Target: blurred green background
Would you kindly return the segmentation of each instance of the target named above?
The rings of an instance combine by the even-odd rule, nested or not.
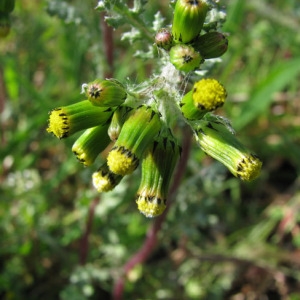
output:
[[[222,165],[206,156],[194,144],[186,171],[173,204],[158,236],[158,245],[145,264],[137,266],[130,272],[125,285],[124,299],[300,299],[300,155],[300,5],[298,0],[249,1],[239,0],[225,0],[219,2],[227,8],[227,20],[222,31],[229,33],[229,50],[210,73],[227,87],[228,101],[220,113],[230,119],[240,139],[260,156],[264,163],[261,176],[252,183],[244,183],[230,175]],[[147,219],[137,211],[134,196],[139,183],[139,173],[125,179],[114,191],[99,197],[91,185],[91,175],[99,163],[94,168],[82,168],[70,150],[76,137],[60,141],[46,133],[48,112],[55,107],[70,104],[82,99],[81,84],[97,77],[102,78],[111,71],[107,62],[100,14],[93,9],[98,1],[34,1],[17,1],[12,17],[11,35],[0,41],[0,160],[0,299],[110,299],[114,281],[121,274],[123,265],[139,249],[153,220]],[[114,77],[124,81],[127,77],[138,83],[146,79],[151,72],[153,62],[134,57],[134,53],[142,45],[120,40],[122,27],[114,31]],[[167,1],[148,1],[145,17],[151,20],[158,9],[170,21],[172,12]]]

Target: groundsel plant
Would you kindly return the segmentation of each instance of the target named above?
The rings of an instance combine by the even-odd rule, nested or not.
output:
[[[174,169],[180,157],[181,146],[173,130],[184,124],[189,126],[199,147],[207,154],[224,164],[233,175],[245,181],[251,181],[259,175],[262,164],[259,158],[242,144],[236,137],[229,121],[223,117],[214,115],[213,111],[224,105],[227,95],[225,87],[215,79],[208,76],[208,69],[227,51],[228,43],[227,36],[220,31],[225,18],[225,13],[221,11],[217,1],[199,0],[179,0],[169,6],[174,10],[172,23],[168,26],[164,26],[164,20],[159,12],[155,15],[153,24],[146,24],[143,20],[143,13],[148,1],[136,0],[131,8],[123,1],[109,1],[101,0],[95,10],[107,12],[106,22],[114,28],[126,23],[131,25],[131,31],[124,34],[123,38],[132,42],[143,38],[149,45],[148,49],[135,54],[145,58],[156,58],[159,69],[149,80],[140,84],[123,83],[112,78],[97,79],[82,85],[83,100],[66,106],[53,109],[50,113],[47,131],[62,139],[80,131],[84,132],[75,142],[71,150],[84,166],[91,166],[97,157],[109,144],[113,144],[104,162],[92,176],[93,185],[99,193],[110,191],[116,187],[124,177],[129,175],[139,167],[141,168],[141,179],[135,200],[139,211],[147,217],[154,217],[162,214],[168,204],[167,199],[169,187]]]

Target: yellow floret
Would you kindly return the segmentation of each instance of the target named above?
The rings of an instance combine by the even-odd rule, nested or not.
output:
[[[223,105],[227,96],[226,90],[225,89],[217,80],[213,79],[202,79],[194,84],[193,94],[193,98],[195,106],[199,108],[198,109],[202,110],[211,111]]]
[[[166,207],[165,201],[166,203],[166,201],[154,196],[138,195],[136,201],[139,211],[149,218],[158,216],[162,214]]]
[[[262,163],[258,157],[254,155],[250,155],[248,156],[243,158],[239,163],[237,167],[237,172],[236,172],[238,177],[245,181],[251,181],[257,177],[260,173],[262,165]]]
[[[107,192],[112,190],[115,186],[114,181],[113,181],[111,176],[109,176],[109,173],[97,172],[96,172],[92,174],[92,179],[94,187],[96,188],[98,192]]]
[[[47,127],[47,132],[52,133],[57,137],[61,139],[62,138],[67,137],[69,134],[70,124],[69,119],[65,112],[64,112],[62,108],[58,108],[56,109],[55,109],[50,112],[48,128]]]
[[[137,157],[129,150],[123,147],[116,146],[109,153],[107,159],[107,163],[109,167],[110,171],[116,174],[124,176],[128,174],[131,174],[137,167],[139,163],[139,161]]]

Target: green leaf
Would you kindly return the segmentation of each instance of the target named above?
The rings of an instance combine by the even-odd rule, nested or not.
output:
[[[269,75],[263,80],[259,84],[250,96],[249,100],[241,105],[241,109],[240,118],[236,119],[234,123],[234,129],[239,130],[247,125],[265,112],[268,108],[272,101],[273,94],[281,90],[300,73],[300,57],[286,61],[277,63],[270,71]]]

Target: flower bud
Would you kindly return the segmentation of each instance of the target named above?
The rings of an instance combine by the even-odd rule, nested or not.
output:
[[[207,154],[224,164],[230,171],[233,175],[245,181],[250,181],[254,179],[259,175],[262,165],[261,160],[254,154],[249,151],[223,123],[217,121],[213,122],[211,121],[201,120],[194,128],[197,133],[196,139],[199,144],[201,149]]]
[[[221,56],[227,51],[228,45],[228,40],[222,33],[216,32],[209,32],[205,34],[197,38],[197,39],[193,45],[196,50],[200,52],[201,56],[205,59],[216,58]]]
[[[108,155],[107,162],[109,167],[112,172],[123,176],[131,173],[136,169],[144,152],[154,138],[159,132],[161,125],[160,119],[157,113],[153,111],[150,107],[141,106],[126,120],[122,128],[119,136],[114,146]]]
[[[98,171],[93,173],[92,178],[93,184],[95,188],[96,188],[98,192],[107,192],[112,190],[116,186],[117,186],[123,177],[123,176],[112,173],[109,169],[109,168],[106,161],[98,170]]]
[[[6,37],[9,33],[10,32],[10,28],[11,24],[9,15],[8,13],[4,13],[0,12],[0,38],[2,37]]]
[[[49,121],[47,132],[52,133],[59,138],[65,138],[79,131],[92,127],[106,123],[111,116],[113,112],[113,108],[102,108],[93,106],[88,100],[85,100],[80,102],[70,105],[58,108],[56,108],[50,112]]]
[[[104,124],[98,126],[87,129],[75,142],[72,147],[72,151],[76,156],[78,160],[86,166],[91,165],[95,160],[98,155],[107,147],[110,142],[110,139],[107,132],[108,128],[108,124]]]
[[[199,34],[202,29],[209,7],[206,1],[196,0],[177,0],[175,7],[173,23],[172,28],[172,32],[175,42],[187,43],[192,41]]]
[[[179,158],[180,149],[176,141],[172,135],[160,135],[147,150],[142,162],[142,176],[140,185],[137,194],[136,202],[139,210],[147,217],[154,217],[159,215],[166,209],[167,195],[170,182],[174,169]]]
[[[181,44],[177,44],[170,49],[170,61],[175,67],[177,69],[184,72],[189,72],[194,70],[198,68],[203,60],[201,56],[192,46]]]
[[[219,107],[223,105],[227,96],[226,90],[217,80],[213,79],[202,79],[195,83],[192,90],[187,93],[182,99],[180,104],[181,110],[185,118],[192,120],[198,120],[202,118],[206,113],[214,110]]]
[[[162,28],[156,33],[155,38],[155,44],[159,47],[164,49],[168,51],[172,47],[173,43],[173,39],[172,34],[167,28]]]
[[[103,107],[107,107],[118,106],[124,103],[127,96],[127,93],[124,86],[121,83],[114,79],[109,79],[103,80],[97,79],[90,83],[82,85],[82,88],[86,95],[88,99],[93,105]]]
[[[116,141],[117,140],[120,133],[122,127],[124,123],[129,116],[132,112],[132,108],[131,107],[123,106],[119,106],[115,111],[112,117],[112,119],[108,129],[108,134],[109,136],[112,141]]]

